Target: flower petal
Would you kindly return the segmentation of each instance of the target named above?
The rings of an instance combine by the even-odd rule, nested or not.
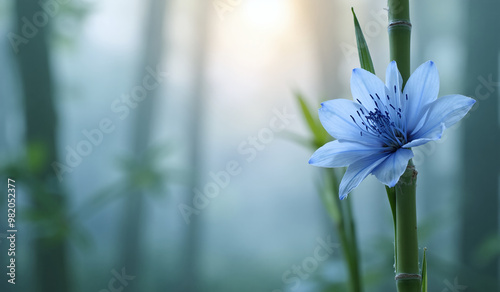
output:
[[[441,139],[442,135],[442,134],[446,128],[443,123],[442,125],[441,123],[441,127],[436,127],[433,131],[428,133],[426,138],[421,138],[415,139],[408,143],[402,146],[404,148],[408,148],[415,147],[428,143],[428,142],[437,140]]]
[[[412,151],[413,150],[401,148],[395,152],[389,155],[389,157],[374,169],[372,173],[376,176],[379,181],[390,187],[394,187],[405,170],[408,164],[408,162],[414,155]]]
[[[345,199],[350,192],[362,182],[372,171],[375,168],[387,158],[387,153],[377,153],[370,156],[360,159],[353,163],[349,165],[344,175],[340,184],[339,192],[339,196],[341,200]]]
[[[410,133],[410,141],[423,138],[428,138],[436,140],[440,138],[445,128],[448,128],[463,118],[475,103],[474,99],[461,95],[448,95],[438,99],[429,105],[426,116],[425,121],[420,129],[415,133]]]
[[[351,92],[354,100],[360,102],[367,110],[372,111],[376,107],[375,102],[372,98],[377,99],[377,95],[383,100],[385,100],[386,92],[386,88],[383,82],[375,75],[363,69],[359,68],[355,68],[352,72],[351,81]]]
[[[436,65],[431,60],[418,67],[410,77],[403,91],[403,99],[407,97],[406,106],[407,128],[409,132],[413,131],[417,125],[419,120],[421,119],[422,111],[426,106],[436,100],[439,92],[439,77]]]
[[[405,115],[406,110],[405,107],[406,101],[402,99],[402,88],[403,84],[402,77],[398,69],[396,62],[392,61],[388,66],[386,70],[386,77],[387,97],[384,101],[386,105],[386,109],[390,114],[395,123],[401,128],[405,128],[404,124],[404,120],[403,120],[397,116]]]
[[[398,69],[397,65],[395,61],[392,61],[388,66],[386,70],[386,86],[387,88],[390,92],[390,97],[395,96],[393,97],[398,98],[395,102],[400,102],[399,98],[401,94],[402,90],[402,83],[403,85],[402,77]]]
[[[341,141],[350,141],[357,142],[368,145],[382,146],[381,140],[376,136],[365,131],[356,125],[352,118],[358,114],[355,112],[362,110],[366,113],[366,109],[361,105],[350,100],[342,99],[336,99],[322,103],[322,108],[319,109],[319,117],[322,124],[326,131],[332,136]]]
[[[322,167],[342,167],[347,166],[352,163],[367,156],[383,151],[383,148],[376,148],[358,143],[354,142],[340,142],[338,140],[327,143],[318,149],[312,156],[309,161],[309,164]]]

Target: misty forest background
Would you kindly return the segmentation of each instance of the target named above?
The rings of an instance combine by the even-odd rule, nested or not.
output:
[[[383,79],[388,59],[385,1],[271,0],[212,1],[190,0],[55,0],[46,21],[32,18],[43,10],[37,1],[1,0],[0,7],[0,166],[5,199],[0,198],[0,264],[7,265],[6,217],[7,177],[17,179],[17,286],[8,285],[6,273],[1,272],[0,291],[102,291],[121,269],[136,277],[123,287],[126,292],[149,291],[345,291],[346,269],[339,249],[297,286],[288,286],[281,280],[284,273],[313,254],[319,237],[337,242],[335,229],[318,196],[319,170],[306,164],[313,150],[301,143],[311,138],[293,93],[302,92],[314,108],[326,99],[350,97],[349,81],[352,68],[359,66],[350,7],[354,6],[369,45],[377,74]],[[425,0],[412,1],[412,69],[430,58],[437,63],[441,80],[440,96],[458,92],[479,100],[469,117],[451,129],[441,141],[415,149],[415,163],[419,172],[418,203],[420,247],[427,247],[431,291],[450,291],[458,283],[468,291],[500,291],[499,182],[499,62],[500,42],[499,1]],[[348,198],[354,208],[365,291],[393,291],[393,230],[391,214],[383,186],[370,177]],[[193,206],[193,196],[214,181],[213,174],[232,167],[239,169],[202,209]],[[270,123],[279,111],[293,116],[283,131],[269,131]],[[140,101],[126,103],[127,96],[146,92]],[[186,217],[181,213],[189,205],[197,211]],[[86,137],[99,128],[102,135],[94,134],[94,144]],[[80,142],[80,160],[71,154]],[[36,29],[22,32],[27,20]],[[257,137],[258,146],[252,146],[251,137]]]

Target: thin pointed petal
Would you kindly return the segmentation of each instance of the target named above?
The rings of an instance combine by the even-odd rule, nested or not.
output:
[[[405,104],[406,100],[402,100],[402,90],[403,82],[402,77],[398,69],[396,62],[392,61],[388,66],[386,70],[386,87],[387,89],[386,96],[383,100],[385,103],[387,111],[389,112],[394,121],[398,126],[403,128],[405,121],[401,119],[401,115],[406,115],[406,109]]]
[[[377,95],[383,100],[386,95],[386,88],[384,84],[378,77],[371,73],[363,69],[356,68],[352,70],[351,83],[351,91],[353,98],[353,100],[358,101],[367,109],[371,111],[376,107],[375,102],[378,102]],[[371,99],[373,97],[375,101]]]
[[[373,155],[357,161],[353,163],[348,167],[340,184],[339,195],[341,200],[345,199],[349,193],[361,183],[373,170],[375,168],[387,158],[387,154],[383,153],[378,153]]]
[[[448,95],[438,99],[428,106],[428,109],[425,122],[419,130],[415,133],[411,133],[411,140],[414,140],[424,138],[435,139],[441,136],[445,128],[449,128],[463,118],[475,103],[475,100],[462,95]]]
[[[358,143],[354,142],[340,142],[337,140],[328,143],[321,147],[314,153],[309,161],[309,164],[322,167],[342,167],[347,166],[356,161],[363,158],[374,154],[378,152],[382,152],[383,148],[376,148]]]
[[[436,65],[431,60],[418,67],[410,77],[403,91],[403,98],[409,97],[406,103],[406,112],[408,131],[413,131],[417,125],[419,120],[421,119],[422,109],[437,99],[439,88],[439,77]]]
[[[408,164],[408,161],[414,156],[413,152],[409,149],[400,148],[395,152],[389,155],[389,157],[373,170],[373,174],[376,176],[379,181],[390,187],[394,187],[405,170]]]
[[[386,70],[386,86],[389,90],[392,93],[396,92],[401,94],[402,90],[402,83],[403,85],[402,77],[398,69],[397,65],[395,61],[392,61],[388,66]],[[396,88],[394,91],[394,87]]]
[[[350,100],[342,99],[336,99],[322,103],[322,108],[319,109],[319,117],[322,124],[326,131],[332,136],[341,141],[353,141],[369,145],[380,146],[382,145],[381,141],[375,136],[364,131],[357,126],[353,120],[354,116],[356,116],[356,112],[361,110],[366,111],[363,106],[356,103]]]

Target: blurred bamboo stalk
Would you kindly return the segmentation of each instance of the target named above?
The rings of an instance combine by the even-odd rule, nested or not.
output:
[[[67,212],[67,201],[61,184],[57,179],[51,163],[58,160],[57,155],[58,151],[56,142],[57,132],[57,115],[55,107],[52,73],[50,67],[48,39],[50,34],[51,25],[47,25],[31,31],[35,34],[28,42],[19,47],[18,57],[22,89],[24,96],[24,111],[26,123],[26,145],[28,160],[29,174],[22,174],[34,178],[35,183],[28,185],[31,200],[39,219],[50,222],[50,230],[41,230],[35,239],[34,246],[34,258],[36,270],[36,282],[37,291],[43,292],[66,291],[72,291],[70,277],[71,272],[67,256],[67,238],[70,228],[66,220]],[[23,35],[22,30],[27,24],[23,21],[39,12],[40,8],[38,1],[15,1],[17,27],[18,35]]]
[[[149,190],[142,188],[134,188],[127,196],[125,204],[124,218],[121,222],[123,223],[123,237],[121,241],[123,263],[128,272],[134,276],[139,274],[141,270],[141,246],[142,232],[144,224],[143,220],[144,210],[144,196]],[[142,82],[147,68],[154,70],[160,65],[163,55],[164,41],[164,26],[166,10],[168,0],[150,0],[146,2],[148,6],[144,34],[145,35],[143,53],[143,59],[139,71],[139,81]],[[147,96],[136,109],[134,132],[132,143],[133,154],[136,161],[141,161],[146,153],[150,144],[153,116],[153,110],[157,103],[157,98],[160,86],[158,86],[152,89],[148,89]],[[127,288],[130,292],[143,290],[138,286],[139,282],[133,282]]]
[[[203,164],[202,152],[204,143],[204,116],[206,105],[205,92],[204,92],[206,60],[209,37],[209,16],[213,15],[209,7],[213,4],[209,1],[194,1],[194,6],[195,40],[193,44],[193,73],[192,86],[193,90],[191,94],[190,124],[186,132],[188,135],[186,145],[190,145],[189,153],[189,157],[187,161],[190,172],[190,176],[187,189],[186,202],[188,205],[192,202],[194,195],[193,190],[198,187],[201,181],[201,176]],[[190,222],[186,226],[186,230],[180,266],[180,276],[176,287],[177,291],[194,292],[206,290],[201,285],[200,259],[199,261],[202,240],[201,235],[202,223],[198,214],[190,217]]]
[[[472,291],[500,291],[500,270],[498,254],[482,255],[483,259],[481,262],[481,249],[491,244],[492,236],[499,234],[500,223],[498,219],[500,214],[499,206],[500,178],[500,158],[499,151],[500,139],[499,84],[500,78],[499,63],[500,39],[499,35],[500,27],[498,16],[500,9],[500,1],[480,0],[464,3],[467,13],[465,31],[464,45],[467,49],[466,66],[464,72],[464,79],[466,94],[475,98],[477,102],[463,126],[464,132],[462,156],[462,195],[460,215],[460,235],[459,256],[467,270],[461,269],[459,279],[461,284],[469,286]]]

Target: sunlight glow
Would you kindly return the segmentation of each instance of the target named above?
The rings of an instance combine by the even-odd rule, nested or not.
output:
[[[289,0],[252,0],[245,2],[243,8],[243,15],[246,23],[254,29],[263,30],[270,32],[278,32],[286,28],[290,21],[291,15],[291,4]]]

